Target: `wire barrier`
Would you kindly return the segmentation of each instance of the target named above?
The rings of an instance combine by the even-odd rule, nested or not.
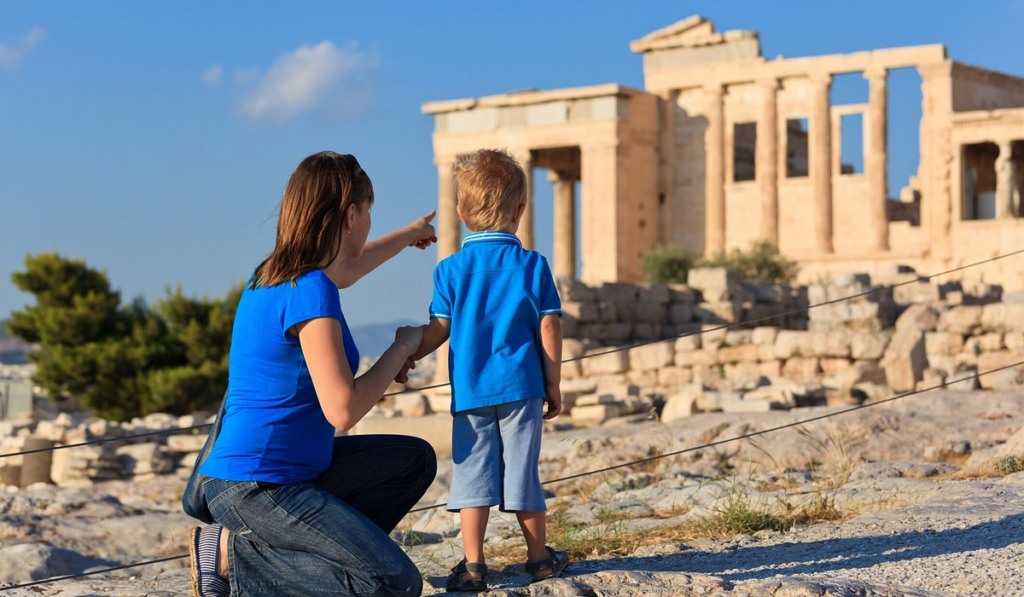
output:
[[[765,322],[827,306],[868,296],[885,291],[947,275],[1024,253],[1024,248],[1014,251],[933,274],[924,276],[919,275],[915,279],[888,285],[879,286],[866,291],[754,319],[722,324],[711,328],[685,332],[675,336],[653,340],[648,340],[612,348],[606,351],[565,359],[561,363],[567,363],[610,354],[648,345],[677,340],[682,338],[710,333]],[[100,438],[71,444],[0,454],[0,459],[4,458],[117,441],[125,441],[141,437],[181,433],[194,430],[209,428],[213,423],[152,431],[115,437]],[[447,382],[438,384],[411,388],[385,394],[383,397],[387,397],[445,387],[451,384]]]
[[[849,413],[938,389],[956,383],[1024,365],[1024,360],[932,386],[849,407],[836,411],[773,427],[645,458],[544,481],[541,485],[547,485],[630,467],[751,438]],[[934,274],[890,285],[880,286],[867,291],[752,320],[724,324],[694,332],[688,332],[674,337],[637,343],[562,361],[564,363],[608,354],[641,346],[753,324],[807,311],[811,309],[855,299],[920,281],[927,280],[1024,253],[1023,249]],[[186,558],[187,554],[178,555],[72,575],[56,577],[1,587],[0,591],[5,591],[78,578]],[[72,444],[5,454],[0,454],[0,458],[115,441],[120,441],[141,437],[182,432],[209,427],[210,423],[188,427],[154,431],[126,436],[103,438]],[[445,383],[386,394],[388,396],[442,387],[450,384]],[[443,508],[446,503],[427,506],[410,510],[409,514]]]
[[[920,389],[814,416],[788,423],[720,440],[713,441],[675,451],[544,481],[541,485],[548,485],[638,465],[764,435],[880,405],[946,387],[953,384],[1010,369],[1024,365],[1024,361],[1017,362]],[[186,558],[188,554],[172,556],[72,575],[68,575],[1,587],[0,592],[20,588],[61,581]],[[444,507],[446,503],[411,509],[409,514],[432,510]]]
[[[188,558],[189,554],[181,554],[183,555],[170,556],[137,563],[124,565],[76,574],[55,577],[7,586],[0,586],[0,592],[20,588],[25,588],[38,585],[53,583],[61,581],[70,580],[132,568]]]

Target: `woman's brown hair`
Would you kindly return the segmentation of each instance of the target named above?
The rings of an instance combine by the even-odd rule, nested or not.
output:
[[[297,277],[334,259],[340,250],[340,241],[345,215],[350,206],[361,206],[368,201],[372,204],[374,197],[372,183],[354,156],[326,151],[308,156],[298,166],[291,176],[282,197],[274,250],[257,268],[250,287],[273,286],[286,281],[294,281]]]

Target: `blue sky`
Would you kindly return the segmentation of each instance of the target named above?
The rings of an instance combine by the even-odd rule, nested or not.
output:
[[[289,173],[304,156],[324,148],[357,155],[377,188],[372,237],[402,225],[436,207],[437,178],[431,151],[432,118],[420,112],[425,102],[488,95],[527,88],[552,89],[607,83],[643,88],[641,57],[629,51],[629,42],[696,13],[713,20],[719,30],[758,30],[764,55],[793,57],[942,42],[954,60],[1024,76],[1020,23],[1024,23],[1024,0],[949,1],[759,1],[673,2],[648,0],[371,2],[367,1],[196,2],[0,0],[0,319],[33,300],[10,283],[11,272],[22,270],[25,255],[53,250],[103,270],[126,301],[139,295],[153,301],[179,283],[187,295],[217,297],[245,278],[272,247],[277,203]],[[436,251],[407,251],[341,295],[348,319],[355,325],[425,317]],[[916,146],[894,127],[892,138],[905,171],[916,165]],[[550,255],[550,213],[538,208],[538,249]]]

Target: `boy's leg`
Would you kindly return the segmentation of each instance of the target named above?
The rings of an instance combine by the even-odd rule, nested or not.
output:
[[[517,511],[516,515],[527,545],[527,561],[536,561],[548,556],[546,536],[546,511]]]
[[[485,563],[484,546],[486,528],[489,517],[490,506],[482,506],[480,507],[464,508],[460,510],[460,521],[466,561],[471,562]],[[480,578],[478,574],[467,573],[468,578]]]
[[[455,413],[453,420],[452,441],[453,474],[448,509],[460,512],[460,521],[466,560],[470,562],[485,563],[483,547],[490,507],[500,501],[501,441],[494,407],[488,407]]]
[[[499,407],[499,422],[502,438],[503,451],[502,456],[504,468],[502,510],[515,512],[526,541],[528,562],[547,557],[546,540],[546,504],[538,472],[543,420],[543,409],[544,403],[542,399],[531,399]]]

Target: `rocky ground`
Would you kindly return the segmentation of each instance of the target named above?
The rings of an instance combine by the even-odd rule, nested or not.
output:
[[[554,479],[675,452],[681,454],[547,485],[551,491],[549,540],[572,551],[575,559],[565,577],[530,585],[521,565],[522,545],[513,517],[494,513],[488,540],[491,595],[913,595],[1024,595],[1024,472],[1006,474],[993,468],[1004,456],[1024,456],[1024,394],[983,392],[931,392],[734,442],[726,440],[841,410],[836,408],[811,408],[755,414],[705,414],[667,424],[643,418],[594,429],[550,429],[545,439],[541,477]],[[0,492],[0,596],[166,595],[188,595],[186,538],[191,523],[177,503],[185,480],[167,475],[144,482],[110,482],[83,490],[41,486]],[[394,538],[403,543],[424,574],[426,594],[442,594],[446,571],[460,556],[457,521],[439,507],[411,514]],[[19,588],[10,585],[163,558],[167,561],[112,572]],[[423,507],[444,502],[450,467],[442,460],[437,482],[422,502]]]

